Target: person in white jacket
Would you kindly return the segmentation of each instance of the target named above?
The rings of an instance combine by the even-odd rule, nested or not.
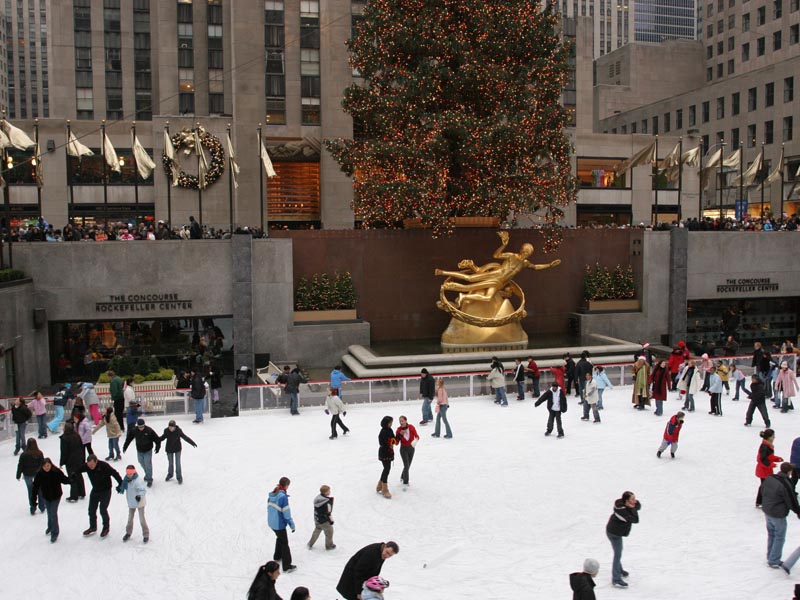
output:
[[[694,412],[695,408],[694,396],[700,391],[704,382],[705,376],[701,369],[696,364],[694,360],[690,360],[687,367],[683,371],[678,383],[678,389],[681,395],[686,395],[682,409],[690,412]]]
[[[598,388],[597,383],[593,380],[592,373],[589,372],[585,374],[586,383],[583,389],[583,415],[581,420],[585,421],[589,421],[589,412],[592,411],[594,423],[601,423],[598,407]]]
[[[138,476],[135,466],[129,464],[126,469],[126,475],[122,483],[117,489],[120,494],[125,493],[129,509],[128,522],[127,520],[126,532],[123,538],[123,542],[127,542],[130,539],[133,529],[134,514],[138,511],[139,519],[142,529],[144,543],[149,542],[149,528],[145,518],[145,514],[146,496],[147,488],[143,480]]]
[[[344,436],[350,431],[342,422],[341,417],[346,415],[345,405],[338,395],[338,389],[329,387],[326,399],[326,414],[331,414],[331,419],[330,423],[331,429],[331,434],[328,439],[334,439],[338,438],[337,425],[342,429]]]

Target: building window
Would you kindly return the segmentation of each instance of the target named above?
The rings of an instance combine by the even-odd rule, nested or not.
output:
[[[641,133],[643,134],[647,134],[648,132],[648,123],[647,119],[643,119],[641,122]]]
[[[302,112],[301,117],[303,125],[321,125],[320,102],[320,98],[302,98],[301,101]]]
[[[731,149],[738,149],[740,145],[739,128],[735,128],[731,130]]]
[[[707,37],[709,38],[713,37],[714,33],[714,31],[713,24],[709,24],[707,27]]]
[[[800,24],[795,24],[790,27],[790,36],[789,41],[790,45],[796,45],[800,40]]]
[[[773,50],[776,51],[780,50],[782,46],[782,32],[780,30],[773,32]]]
[[[709,45],[706,49],[706,55],[707,59],[709,59],[713,58],[713,45]]]
[[[751,112],[757,109],[757,88],[750,88],[748,91],[748,111]]]
[[[784,79],[784,102],[789,102],[793,101],[794,97],[794,77],[789,77]]]
[[[750,45],[751,44],[747,43],[742,44],[741,58],[742,62],[746,62],[749,61],[750,55]]]
[[[709,142],[709,136],[704,134],[701,138],[701,146],[706,150],[710,147]]]
[[[576,161],[576,168],[578,181],[581,188],[596,189],[628,189],[626,174],[616,174],[615,167],[624,159],[618,158],[602,158],[578,157]]]
[[[622,134],[627,134],[627,126],[626,124],[622,124],[620,128],[621,135]]]
[[[93,107],[92,68],[91,23],[91,7],[90,0],[75,0],[73,6],[76,88],[76,118],[89,120],[94,118]],[[12,65],[13,57],[9,51],[9,65]],[[22,91],[24,96],[24,87]]]
[[[766,10],[765,6],[762,6],[757,9],[757,26],[761,26],[765,24]]]
[[[195,109],[194,106],[194,93],[180,92],[179,95],[179,113],[182,115],[193,114]]]
[[[733,51],[735,48],[735,37],[730,37],[728,38],[727,47],[728,51]]]
[[[739,114],[740,110],[740,93],[738,92],[732,93],[731,111],[734,116]]]
[[[223,44],[223,17],[221,0],[210,0],[208,5],[207,22],[207,28],[209,83],[209,114],[221,114],[225,113],[224,102],[224,86],[223,71],[224,67]]]
[[[209,114],[222,114],[225,112],[224,103],[224,93],[209,93]]]
[[[659,133],[659,120],[658,116],[653,116],[652,119],[652,134],[654,135],[658,135]]]
[[[765,53],[765,37],[761,37],[757,39],[757,56],[763,56]]]
[[[727,74],[730,75],[734,74],[735,66],[735,62],[733,59],[729,59],[727,65]]]
[[[178,72],[179,76],[179,115],[195,114],[195,100],[194,93],[195,89],[194,80],[193,33],[193,8],[191,0],[179,0],[177,7]]]
[[[750,29],[750,13],[746,13],[742,15],[742,31],[747,33]]]
[[[722,55],[724,52],[724,41],[721,40],[717,42],[717,55]]]
[[[765,107],[770,107],[774,105],[774,82],[769,83],[765,84]]]
[[[267,185],[268,213],[272,222],[295,223],[299,222],[320,221],[320,165],[319,160],[312,162],[285,162],[274,160],[273,163],[277,176],[268,179]]]
[[[683,127],[683,109],[677,109],[676,112],[675,124],[676,130],[681,130]]]
[[[725,115],[725,101],[724,97],[720,97],[716,99],[716,118],[719,120],[724,119]]]
[[[764,123],[764,138],[765,144],[772,144],[774,140],[773,139],[774,135],[773,126],[773,121],[771,120]]]
[[[724,20],[720,18],[717,22],[717,34],[719,34],[723,33],[724,29]]]
[[[136,0],[133,4],[134,60],[135,109],[137,120],[152,120],[152,74],[150,54],[151,50],[150,35],[150,19],[149,0]]]
[[[716,134],[716,144],[721,146],[724,142],[724,132],[720,131],[719,130]]]
[[[783,128],[782,141],[785,142],[791,141],[793,138],[793,116],[788,116],[783,118]]]
[[[284,5],[283,0],[267,0],[265,4],[266,88],[266,108],[267,122],[271,124],[286,124],[284,44]]]
[[[724,73],[724,64],[720,62],[717,66],[717,78],[719,78],[723,77]]]
[[[790,12],[795,12],[799,10],[800,10],[800,0],[790,0]]]
[[[664,128],[664,132],[666,133],[670,132],[671,128],[671,117],[670,113],[665,113],[663,119]]]
[[[782,0],[774,0],[773,5],[773,18],[777,20],[782,17]]]
[[[710,117],[710,105],[709,101],[704,101],[702,104],[702,123],[706,123],[709,121]]]
[[[751,148],[755,147],[756,143],[756,124],[752,124],[747,126],[747,132],[748,137],[747,144],[747,148]]]
[[[301,79],[301,123],[307,125],[320,125],[320,101],[321,97],[319,15],[319,0],[300,0],[300,35],[301,57],[300,71]]]
[[[707,81],[712,81],[713,79],[713,69],[712,67],[708,67],[706,71],[706,77]]]
[[[637,124],[636,122],[632,122],[630,126],[631,132],[631,134],[636,134],[637,132]]]
[[[696,125],[696,105],[689,106],[688,123],[688,127],[692,127]]]

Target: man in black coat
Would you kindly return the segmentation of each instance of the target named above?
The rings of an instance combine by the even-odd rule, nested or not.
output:
[[[153,481],[152,462],[153,448],[155,445],[155,453],[159,453],[161,443],[158,434],[151,428],[145,425],[144,419],[137,419],[136,427],[130,428],[125,442],[123,446],[123,452],[126,451],[131,442],[135,439],[136,445],[138,462],[142,467],[145,472],[144,480],[146,481],[148,487],[152,487]]]
[[[517,400],[524,400],[524,389],[526,373],[525,372],[525,368],[520,359],[515,359],[514,380],[517,386],[517,394],[518,392]]]
[[[558,432],[557,438],[564,438],[564,433],[561,418],[561,414],[567,411],[567,402],[565,394],[559,387],[558,383],[554,381],[551,385],[551,388],[542,394],[535,404],[535,406],[539,406],[542,402],[547,402],[547,406],[549,413],[547,428],[545,434],[548,437],[552,432],[555,421]]]
[[[185,440],[189,444],[196,448],[197,444],[183,432],[174,420],[170,420],[168,426],[160,437],[159,441],[166,441],[165,445],[165,449],[168,459],[168,473],[165,481],[170,481],[175,471],[179,485],[183,481],[181,465],[181,456],[182,446],[181,439]]]
[[[360,595],[365,581],[372,577],[379,575],[384,561],[399,552],[399,547],[394,541],[383,543],[374,543],[366,546],[361,549],[349,559],[344,569],[336,589],[347,600],[360,600]]]
[[[770,427],[770,421],[766,404],[766,392],[764,384],[757,374],[753,374],[751,380],[751,388],[749,392],[745,391],[750,400],[746,415],[745,425],[750,426],[756,409],[758,409],[764,421],[766,427]]]
[[[429,422],[433,421],[433,413],[431,407],[432,401],[436,393],[435,388],[435,384],[433,376],[429,374],[428,369],[424,368],[421,371],[419,393],[423,401],[422,410],[422,421],[420,421],[420,425],[425,425]]]
[[[88,510],[90,525],[82,534],[87,537],[97,532],[97,510],[99,505],[103,526],[100,537],[104,538],[109,534],[110,520],[107,508],[110,502],[112,489],[112,478],[116,480],[118,485],[122,485],[122,479],[118,472],[106,462],[100,460],[93,454],[88,456],[85,464],[80,467],[79,472],[86,472],[92,485],[92,489],[90,493]]]
[[[85,498],[85,486],[82,474],[79,471],[84,462],[84,447],[80,437],[74,428],[73,423],[67,422],[64,427],[64,431],[60,438],[60,448],[61,452],[59,465],[65,467],[70,481],[70,494],[67,498],[67,501],[72,503],[77,502],[79,498]]]
[[[592,373],[593,369],[593,365],[587,358],[591,355],[586,349],[581,353],[581,357],[575,367],[575,373],[576,385],[583,403],[583,398],[586,385],[586,373]]]
[[[569,353],[565,353],[562,358],[565,360],[565,370],[566,388],[565,393],[569,395],[574,385],[576,396],[580,396],[578,386],[575,380],[575,369],[576,365],[574,360],[571,357]]]

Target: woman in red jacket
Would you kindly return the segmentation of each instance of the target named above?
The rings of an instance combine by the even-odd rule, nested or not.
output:
[[[663,415],[663,403],[667,398],[667,392],[670,381],[670,374],[667,365],[667,361],[662,361],[655,366],[650,377],[650,382],[652,385],[651,394],[656,403],[656,409],[654,413],[657,417]]]
[[[784,460],[774,454],[774,445],[775,431],[769,428],[760,433],[762,441],[758,451],[757,460],[757,464],[755,474],[760,480],[756,501],[756,507],[760,507],[762,502],[761,485],[766,478],[773,474],[775,464]]]
[[[400,425],[396,432],[396,437],[399,441],[400,445],[400,454],[404,467],[401,476],[402,483],[406,486],[409,484],[409,470],[414,457],[415,447],[419,436],[414,426],[409,424],[405,416],[400,416],[399,421]]]

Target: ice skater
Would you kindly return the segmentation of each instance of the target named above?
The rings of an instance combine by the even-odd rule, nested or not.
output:
[[[350,431],[341,420],[341,416],[346,416],[345,406],[342,400],[339,396],[339,392],[338,388],[329,387],[326,399],[326,413],[331,416],[330,426],[332,431],[328,439],[335,439],[338,437],[337,428],[337,424],[342,430],[344,436]]]
[[[654,413],[657,417],[663,415],[663,404],[666,399],[670,381],[670,374],[667,366],[667,362],[662,360],[656,364],[650,377],[651,389],[651,395],[655,402],[656,406]]]
[[[691,412],[695,412],[695,396],[700,390],[704,380],[704,377],[694,360],[689,360],[687,365],[679,379],[678,388],[681,395],[685,395],[684,403],[681,409]]]
[[[774,454],[774,448],[775,432],[770,427],[760,432],[760,436],[762,441],[759,447],[757,456],[756,477],[760,479],[755,506],[758,508],[762,506],[762,487],[765,479],[774,473],[775,464],[782,462],[782,458]]]
[[[71,384],[67,383],[63,387],[55,396],[53,401],[54,407],[54,417],[47,425],[48,429],[53,433],[57,433],[60,425],[64,418],[65,408],[68,403],[74,396],[71,391]]]
[[[419,435],[413,425],[409,424],[405,416],[400,416],[399,419],[400,424],[396,431],[395,438],[399,441],[400,447],[400,454],[403,465],[403,470],[401,474],[401,480],[404,486],[409,486],[409,473],[415,451],[415,447],[419,439]],[[437,437],[439,435],[433,434]]]
[[[136,422],[136,426],[129,429],[127,437],[123,447],[123,452],[127,450],[128,446],[135,440],[138,461],[144,470],[144,480],[149,488],[153,486],[153,469],[152,464],[153,450],[154,446],[156,455],[160,450],[161,442],[159,436],[153,429],[146,425],[144,419],[139,418]]]
[[[108,406],[104,415],[100,422],[92,431],[93,434],[98,432],[101,428],[105,427],[108,440],[108,456],[104,459],[107,461],[112,460],[116,461],[121,460],[121,453],[119,445],[119,440],[122,435],[122,430],[115,413],[115,408],[112,406]]]
[[[277,594],[276,587],[276,582],[281,573],[279,563],[275,561],[269,561],[260,567],[248,591],[247,600],[281,600],[281,597]]]
[[[170,420],[167,428],[164,429],[163,434],[159,437],[159,441],[165,441],[165,449],[168,459],[168,472],[165,481],[170,481],[173,477],[174,472],[179,484],[182,484],[183,480],[181,464],[182,439],[197,449],[197,444],[183,432],[174,420]]]
[[[89,520],[89,528],[82,533],[85,538],[97,532],[97,510],[99,505],[103,528],[99,537],[104,538],[108,535],[110,527],[110,517],[108,511],[112,490],[112,478],[117,481],[117,487],[121,486],[123,482],[118,472],[106,462],[98,460],[97,456],[89,455],[84,465],[78,470],[82,473],[86,472],[93,488],[90,493],[88,510]],[[113,411],[114,407],[108,407]]]
[[[649,406],[649,396],[650,366],[645,356],[641,354],[632,367],[633,386],[632,401],[635,409],[644,410],[645,406]]]
[[[670,418],[665,428],[662,442],[657,452],[657,457],[660,458],[664,450],[669,446],[671,446],[670,450],[671,456],[674,460],[678,447],[678,443],[680,432],[684,423],[685,413],[680,411]]]
[[[117,487],[118,493],[125,494],[128,505],[128,519],[126,527],[126,532],[123,538],[123,542],[127,542],[130,538],[133,531],[134,517],[138,511],[139,520],[142,530],[144,544],[149,542],[149,528],[145,517],[145,513],[147,486],[139,476],[134,465],[130,464],[126,468],[126,475],[123,479],[122,484]]]
[[[70,494],[67,498],[67,502],[73,503],[85,497],[85,486],[83,478],[79,470],[84,462],[84,448],[80,436],[76,433],[72,422],[66,422],[64,426],[64,430],[60,438],[60,448],[61,452],[59,464],[65,467],[69,477],[70,489]]]
[[[375,491],[382,494],[386,498],[390,499],[392,496],[388,487],[388,479],[394,457],[394,446],[399,442],[392,428],[393,420],[392,416],[384,416],[381,421],[381,429],[378,437],[379,447],[378,458],[382,465],[382,470],[380,478]]]
[[[50,458],[44,458],[42,467],[34,478],[31,491],[31,504],[34,509],[36,505],[37,497],[42,502],[47,513],[47,526],[45,534],[50,536],[51,544],[56,542],[60,532],[58,517],[58,507],[63,494],[61,486],[70,482],[66,475],[57,467],[53,464]]]
[[[766,478],[762,484],[763,508],[768,536],[767,563],[771,568],[778,568],[782,566],[781,558],[787,526],[786,518],[791,510],[800,518],[800,506],[792,482],[794,467],[791,463],[785,462],[781,464],[779,473]]]
[[[590,558],[584,560],[582,572],[571,573],[569,577],[570,582],[570,586],[573,591],[573,600],[595,600],[596,598],[594,591],[595,584],[594,579],[597,575],[599,571],[599,564],[597,560]]]
[[[439,437],[441,432],[440,424],[443,420],[445,427],[445,438],[452,438],[452,431],[447,417],[447,413],[449,408],[449,397],[445,385],[445,380],[440,378],[437,385],[436,400],[436,419],[435,430],[431,437]]]
[[[560,438],[564,437],[564,433],[562,425],[561,414],[567,412],[567,400],[565,394],[559,387],[558,383],[554,381],[551,385],[551,388],[543,393],[533,406],[537,407],[546,401],[549,414],[545,436],[551,435],[555,421],[558,433],[557,437]]]
[[[86,455],[94,454],[92,446],[92,425],[86,417],[84,413],[78,413],[73,413],[73,421],[75,429],[81,439]]]
[[[334,498],[330,495],[331,489],[329,485],[322,485],[318,496],[313,500],[315,528],[307,545],[308,549],[312,549],[320,534],[324,532],[325,538],[325,546],[326,550],[334,550],[336,546],[333,541],[334,527],[333,529],[332,511],[334,502]]]
[[[490,371],[487,377],[489,383],[495,394],[495,398],[494,403],[503,406],[508,406],[507,396],[505,386],[506,385],[504,368],[501,362],[494,356],[490,365]]]
[[[42,393],[37,391],[29,404],[29,408],[32,410],[37,422],[38,430],[38,439],[43,439],[47,438],[46,411],[46,404]]]
[[[606,534],[613,548],[612,582],[614,587],[627,588],[629,584],[623,580],[630,575],[622,566],[621,559],[623,548],[623,537],[627,537],[631,530],[632,524],[639,522],[638,511],[642,508],[640,503],[633,492],[625,491],[621,497],[614,502],[614,508],[606,527]]]
[[[597,365],[599,366],[595,366],[593,380],[595,382],[597,391],[598,399],[597,406],[598,410],[603,410],[603,394],[606,389],[613,389],[614,386],[611,383],[607,375],[603,366]]]
[[[349,559],[344,568],[336,589],[342,595],[345,600],[358,600],[364,582],[373,577],[380,575],[384,561],[399,553],[399,546],[394,540],[383,543],[373,543],[362,548]]]
[[[433,378],[429,373],[427,369],[423,368],[421,372],[419,391],[420,397],[423,401],[422,408],[422,419],[419,424],[421,425],[425,425],[433,420],[433,414],[431,409],[431,405],[435,392],[435,384]]]
[[[360,600],[384,600],[384,592],[390,585],[389,581],[379,576],[374,576],[364,582],[360,597]]]
[[[282,562],[284,572],[293,572],[297,567],[292,562],[291,552],[288,541],[287,526],[294,533],[296,529],[295,524],[292,518],[287,490],[291,482],[288,477],[281,477],[277,485],[270,493],[268,499],[268,524],[275,534],[276,538],[273,559]]]
[[[330,374],[330,387],[336,391],[339,398],[343,398],[341,389],[342,383],[348,381],[352,380],[344,374],[341,370],[341,366],[337,364],[332,370]]]
[[[795,373],[790,369],[787,361],[782,361],[775,382],[775,394],[776,406],[780,407],[781,413],[786,413],[793,408],[792,398],[797,395],[798,391],[797,379]]]
[[[710,396],[710,408],[709,415],[722,416],[721,399],[723,388],[722,381],[716,370],[712,370],[708,372],[707,381],[707,390]]]
[[[733,379],[735,387],[734,397],[731,399],[734,401],[740,401],[740,390],[743,390],[747,395],[748,391],[745,386],[746,384],[746,378],[741,369],[737,368],[736,364],[732,360],[729,377]]]
[[[44,456],[38,446],[36,440],[32,438],[28,438],[26,448],[22,453],[19,458],[16,475],[18,482],[23,476],[26,485],[28,502],[30,507],[30,514],[34,516],[36,509],[37,503],[35,498],[31,495],[34,478],[39,471],[44,461]],[[44,512],[46,507],[40,491],[38,505],[41,512]]]
[[[32,415],[31,411],[26,405],[24,398],[17,398],[11,408],[11,415],[13,423],[16,425],[16,431],[14,457],[24,450],[26,443],[25,435],[27,426],[27,422],[31,419]]]
[[[766,427],[769,428],[771,425],[766,404],[766,393],[764,384],[761,380],[759,375],[753,374],[751,378],[751,390],[744,390],[750,401],[748,408],[746,412],[745,426],[750,426],[756,409],[758,409]]]
[[[583,393],[583,415],[581,420],[585,421],[589,421],[589,414],[591,410],[595,424],[601,422],[599,414],[598,401],[598,389],[591,372],[585,374],[586,382],[582,389]]]

